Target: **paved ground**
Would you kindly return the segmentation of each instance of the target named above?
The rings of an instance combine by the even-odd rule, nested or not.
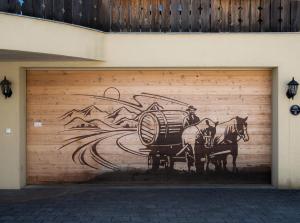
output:
[[[53,222],[57,223],[64,222],[78,222],[89,223],[97,222],[101,223],[112,222],[141,222],[145,223],[150,222],[157,223],[161,222],[180,223],[190,222],[197,223],[205,222],[210,223],[234,223],[238,222],[247,223],[275,223],[279,222],[296,223],[300,223],[300,191],[282,191],[265,188],[266,189],[255,189],[237,188],[233,189],[219,188],[210,189],[206,188],[165,188],[154,187],[112,188],[93,186],[69,186],[64,187],[29,188],[18,191],[0,191],[0,222],[8,222],[12,223],[25,222]]]

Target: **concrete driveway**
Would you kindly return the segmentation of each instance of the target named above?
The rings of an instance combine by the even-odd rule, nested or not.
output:
[[[90,186],[86,185],[81,186],[37,187],[30,187],[18,191],[8,190],[0,190],[0,223],[8,222],[12,223],[23,222],[35,222],[42,223],[51,222],[60,223],[75,222],[90,223],[97,222],[101,223],[122,222],[164,223],[168,222],[173,223],[187,223],[191,222],[198,223],[235,223],[239,222],[244,223],[275,223],[279,222],[296,223],[300,222],[300,191],[284,190],[277,190],[269,188],[251,189],[253,188],[216,188],[194,187],[103,187],[95,185]]]

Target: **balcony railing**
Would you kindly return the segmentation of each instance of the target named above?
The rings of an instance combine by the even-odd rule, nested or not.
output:
[[[296,32],[300,31],[300,0],[0,0],[0,11],[59,21],[83,26],[109,32]]]

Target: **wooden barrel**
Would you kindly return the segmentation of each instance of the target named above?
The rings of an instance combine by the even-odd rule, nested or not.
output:
[[[140,139],[143,144],[147,146],[154,145],[168,145],[177,144],[181,143],[181,138],[183,130],[183,119],[188,114],[184,111],[176,110],[159,110],[155,111],[146,111],[140,118],[138,128],[138,132]]]

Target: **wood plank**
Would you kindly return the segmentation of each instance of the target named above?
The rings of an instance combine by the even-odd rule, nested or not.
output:
[[[32,0],[33,6],[33,16],[35,17],[44,18],[45,16],[45,6],[44,1],[36,0]]]
[[[171,19],[171,14],[170,16],[171,10],[170,1],[168,0],[160,0],[160,4],[159,9],[160,7],[161,18],[160,27],[161,32],[168,32],[172,29],[170,29]]]
[[[260,0],[252,0],[251,3],[251,24],[250,26],[251,30],[249,31],[254,32],[260,32],[261,30],[261,25],[263,21],[262,14],[262,8],[263,10],[262,1]]]
[[[93,0],[84,1],[80,0],[81,4],[81,25],[85,26],[86,27],[91,27],[92,23],[91,24],[93,13]]]
[[[271,0],[261,0],[261,9],[262,7],[261,13],[261,17],[262,21],[261,26],[261,31],[264,32],[270,32],[271,30],[271,19],[270,21],[271,15]]]
[[[141,19],[140,17],[141,23],[141,31],[144,32],[150,32],[151,28],[150,26],[151,24],[150,10],[151,6],[151,1],[147,0],[140,0],[140,9]]]
[[[214,32],[228,32],[230,28],[231,12],[230,1],[228,0],[212,0],[211,3],[211,31]]]
[[[141,18],[140,1],[142,0],[131,0],[130,3],[130,18],[131,32],[140,32],[141,30],[141,26],[140,28],[141,22]]]
[[[173,0],[171,1],[170,10],[170,18],[171,32],[177,32],[181,31],[181,19],[182,5],[180,0]]]
[[[250,30],[250,18],[251,4],[251,0],[241,0],[241,15],[240,19],[241,23],[241,32],[249,32]]]
[[[299,32],[300,30],[300,2],[298,1],[292,1],[291,4],[291,31],[294,32]]]
[[[110,170],[96,163],[91,157],[90,151],[93,142],[97,141],[107,126],[100,124],[102,129],[95,129],[88,125],[89,121],[96,119],[108,119],[107,115],[115,112],[121,105],[116,101],[104,101],[97,98],[77,94],[81,93],[116,98],[133,103],[137,102],[132,97],[142,92],[153,93],[181,101],[187,104],[191,104],[197,108],[196,114],[201,118],[208,117],[215,121],[223,122],[239,116],[244,118],[248,116],[247,127],[250,140],[246,142],[239,142],[239,150],[238,163],[239,167],[266,165],[267,167],[271,165],[272,117],[271,97],[272,75],[271,70],[117,70],[86,71],[80,70],[34,70],[28,72],[27,77],[27,176],[31,183],[43,183],[69,181],[84,181],[96,175]],[[116,142],[117,138],[108,137],[96,147],[103,157],[125,169],[133,167],[142,170],[147,170],[147,157],[136,156],[117,147]],[[139,96],[135,98],[143,104],[143,109],[147,108],[154,102],[171,110],[185,110],[186,106],[168,102],[155,98]],[[97,167],[97,171],[87,166],[82,165],[79,160],[73,161],[72,156],[75,149],[86,144],[87,154],[85,161]],[[137,148],[137,152],[143,147],[136,132],[131,137],[123,139],[123,143],[127,143],[128,148]],[[58,149],[67,142],[80,135],[87,135],[63,149]],[[173,127],[181,125],[175,117],[169,114],[169,121]],[[76,122],[66,125],[74,117],[83,118],[86,123]],[[106,112],[88,112],[91,104]],[[75,116],[66,116],[62,121],[62,115],[74,108]],[[41,121],[43,125],[39,128],[34,126],[34,121]],[[117,87],[121,95],[114,90],[106,91],[111,86]],[[223,134],[222,128],[216,128],[217,134]],[[80,130],[71,128],[81,126],[84,124]],[[135,110],[136,116],[141,111]],[[62,175],[66,176],[63,180]]]
[[[8,7],[7,11],[11,13],[21,14],[20,13],[20,9],[19,4],[17,0],[7,0],[8,2]]]
[[[55,0],[44,0],[45,10],[44,8],[45,14],[45,19],[49,19],[52,20],[53,18],[53,1]]]
[[[121,4],[122,0],[115,0],[111,2],[111,31],[116,32],[120,32],[121,30],[121,10],[122,12]]]
[[[73,23],[73,0],[64,0],[64,21],[68,23]]]
[[[202,10],[201,5],[201,0],[191,0],[191,23],[191,31],[194,32],[199,32],[200,30],[200,15]]]
[[[130,30],[130,1],[128,0],[122,0],[121,2],[121,6],[122,10],[120,12],[121,23],[121,27],[120,27],[122,32],[129,32]]]
[[[181,5],[182,9],[181,14],[181,29],[180,27],[181,32],[190,32],[191,30],[191,1],[189,0],[181,0]]]
[[[151,24],[151,32],[159,32],[160,30],[160,26],[161,14],[159,10],[160,2],[159,0],[151,0],[151,16],[150,14],[151,22],[150,20]]]
[[[201,4],[200,23],[200,31],[203,32],[210,32],[211,30],[211,1],[209,0],[201,0]]]
[[[281,30],[282,18],[281,13],[282,15],[281,0],[272,0],[271,5],[271,28],[272,32],[280,32]]]
[[[99,4],[99,9],[98,20],[100,24],[100,30],[108,32],[111,31],[111,1],[109,0],[100,0]]]
[[[9,2],[7,1],[0,1],[0,11],[2,11],[7,12],[9,8]]]
[[[90,0],[91,3],[90,8],[88,20],[89,20],[88,23],[89,27],[96,29],[100,26],[100,23],[98,17],[100,0]]]
[[[220,31],[221,15],[221,11],[222,9],[221,4],[221,0],[211,0],[211,32],[218,32]]]
[[[291,30],[291,0],[282,0],[281,3],[282,10],[281,11],[282,22],[281,25],[281,31],[286,32],[290,32]]]
[[[33,14],[33,5],[32,0],[28,0],[24,1],[24,3],[22,7],[22,14],[25,15],[32,16]]]
[[[65,11],[64,6],[65,8],[64,3],[64,1],[58,0],[53,0],[53,19],[57,21],[64,21],[64,17]]]
[[[241,30],[241,10],[242,12],[241,5],[241,1],[239,0],[231,0],[231,13],[230,30],[232,32],[240,32]]]
[[[81,0],[72,0],[72,23],[75,24],[80,25],[83,21],[83,1]]]

